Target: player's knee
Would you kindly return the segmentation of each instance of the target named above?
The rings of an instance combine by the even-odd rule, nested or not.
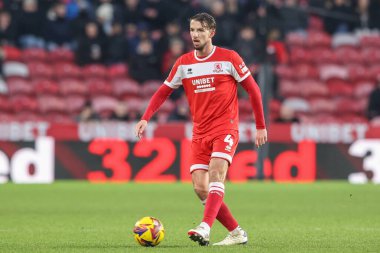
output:
[[[194,184],[194,190],[196,194],[199,198],[201,200],[205,200],[207,197],[208,193],[208,189],[206,187],[200,186],[195,186]]]

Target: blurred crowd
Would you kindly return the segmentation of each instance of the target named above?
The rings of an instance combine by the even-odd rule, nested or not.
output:
[[[213,44],[237,50],[254,72],[263,62],[278,63],[287,63],[289,56],[284,41],[285,34],[293,31],[306,32],[310,15],[317,15],[323,18],[325,30],[331,34],[342,32],[349,32],[359,28],[380,29],[380,0],[368,0],[63,0],[59,1],[49,0],[0,0],[0,45],[13,45],[23,49],[30,48],[41,48],[52,50],[58,47],[67,47],[75,52],[77,64],[83,66],[89,64],[99,63],[110,65],[117,63],[128,63],[130,76],[141,83],[148,80],[165,78],[177,57],[192,48],[188,32],[188,18],[196,13],[206,11],[215,17],[217,24],[217,31]],[[178,107],[172,118],[188,119],[180,115],[187,112],[182,107]],[[181,98],[181,94],[175,94],[175,99]]]

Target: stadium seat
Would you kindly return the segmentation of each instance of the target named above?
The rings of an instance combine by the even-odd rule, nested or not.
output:
[[[34,96],[18,95],[16,96],[14,96],[10,97],[10,101],[11,107],[14,113],[27,112],[33,112],[37,111],[38,107],[38,104],[35,97]]]
[[[307,97],[314,97],[312,98],[319,97],[326,97],[329,95],[329,91],[326,85],[322,82],[318,80],[312,79],[303,79],[305,80],[300,80],[298,83],[298,89],[299,89],[302,96]]]
[[[133,97],[139,97],[141,92],[142,87],[135,80],[131,79],[124,78],[122,79],[117,79],[112,82],[113,89],[113,93],[117,96],[122,99],[127,99]]]
[[[319,77],[319,72],[317,68],[310,64],[298,64],[293,67],[294,71],[294,77],[297,79],[303,79],[307,78],[316,79]]]
[[[5,112],[9,112],[11,108],[11,105],[7,96],[2,96],[1,94],[0,99],[0,112],[4,113]]]
[[[125,100],[127,107],[129,112],[134,112],[139,113],[144,110],[147,105],[147,101],[144,100],[139,98],[133,98]]]
[[[290,60],[292,64],[305,63],[310,63],[312,56],[309,49],[308,49],[304,47],[292,47],[290,51]]]
[[[128,75],[128,69],[127,64],[115,64],[108,67],[107,74],[109,79],[113,79],[126,78]]]
[[[66,124],[72,123],[74,122],[74,118],[71,116],[67,114],[63,113],[51,112],[53,113],[48,113],[43,116],[44,120],[55,123]]]
[[[358,107],[356,104],[356,100],[351,98],[343,97],[339,97],[341,98],[334,98],[333,100],[337,109],[339,114],[343,113],[347,113],[354,114],[360,112],[358,111]]]
[[[286,43],[291,47],[295,46],[300,47],[301,45],[301,47],[306,45],[306,38],[305,34],[297,32],[291,32],[286,35]]]
[[[332,36],[332,47],[335,48],[341,47],[344,46],[358,47],[359,45],[359,38],[355,34],[349,33],[337,33]]]
[[[306,38],[306,45],[310,48],[323,47],[327,47],[327,48],[331,47],[331,36],[325,32],[317,31],[311,31],[313,32],[309,32],[307,37]]]
[[[340,120],[345,123],[368,123],[368,119],[366,117],[352,113],[343,113],[345,114],[340,114],[339,117]]]
[[[361,52],[363,59],[364,62],[369,65],[380,64],[380,48],[370,47],[368,48],[363,48],[361,51]]]
[[[84,96],[76,95],[70,95],[64,98],[65,100],[66,106],[69,113],[74,114],[79,113],[85,104],[86,103],[86,99]]]
[[[311,99],[309,102],[310,106],[310,110],[311,112],[316,114],[321,113],[334,113],[336,110],[335,103],[331,99],[325,98],[314,98],[316,99]]]
[[[337,56],[334,51],[329,48],[317,48],[313,49],[309,49],[312,61],[316,64],[335,64],[339,61],[338,60]]]
[[[3,75],[6,77],[23,77],[25,78],[29,77],[29,69],[27,65],[21,62],[12,61],[8,61],[8,62],[3,63],[2,72],[3,70]]]
[[[115,109],[118,104],[118,100],[115,98],[111,96],[99,96],[92,98],[92,106],[95,112],[99,114],[101,119],[105,119],[109,118],[109,117]]]
[[[374,47],[380,48],[380,36],[378,35],[365,35],[360,38],[360,44],[363,48]]]
[[[310,15],[308,21],[308,31],[323,31],[324,27],[324,23],[322,18],[318,16],[314,15]]]
[[[66,103],[65,102],[64,98],[56,96],[50,95],[41,95],[43,96],[39,96],[37,100],[38,102],[39,111],[42,113],[49,113],[53,112],[66,113],[67,111]]]
[[[368,74],[368,78],[373,81],[379,81],[380,79],[380,64],[376,64],[378,65],[373,65],[369,67],[369,69],[367,73]]]
[[[33,81],[33,86],[35,90],[36,94],[46,94],[57,95],[59,92],[59,87],[58,83],[50,79],[37,79]]]
[[[371,125],[373,126],[380,127],[380,116],[373,118],[370,122]]]
[[[110,95],[113,93],[113,89],[112,84],[104,80],[96,78],[90,78],[92,79],[87,79],[86,82],[87,88],[88,86],[90,96],[92,97],[100,95]]]
[[[239,109],[239,113],[245,113],[247,112],[252,113],[252,107],[249,99],[247,98],[241,98],[243,99],[239,99],[238,103]]]
[[[338,65],[330,64],[323,64],[319,66],[319,72],[321,81],[322,80],[326,80],[334,78],[337,79],[347,79],[348,75],[348,72],[346,68],[342,66]]]
[[[290,98],[286,98],[283,102],[283,105],[291,109],[296,112],[309,112],[310,110],[310,105],[309,101],[303,98],[297,97],[288,97]]]
[[[92,65],[87,65],[82,68],[82,73],[84,78],[101,78],[103,79],[107,77],[107,69],[104,65],[98,64],[90,64]]]
[[[26,79],[20,78],[8,78],[7,82],[8,86],[8,91],[11,96],[26,94],[24,95],[31,95],[35,93],[34,88],[31,82]]]
[[[22,54],[22,58],[24,62],[28,63],[33,62],[46,62],[48,59],[48,54],[44,49],[36,48],[31,48],[23,50]]]
[[[345,96],[351,96],[353,95],[353,91],[354,89],[352,85],[346,81],[339,79],[331,79],[327,81],[328,91],[329,89],[330,96],[334,97]]]
[[[45,63],[39,62],[29,62],[28,65],[30,77],[33,79],[40,78],[53,78],[54,74],[54,68],[50,65]]]
[[[363,64],[364,62],[363,55],[362,57],[361,51],[357,50],[359,49],[354,47],[350,47],[344,46],[346,47],[340,47],[336,49],[335,48],[335,53],[337,56],[338,62],[341,64],[348,64],[346,63],[353,64]]]
[[[145,81],[142,85],[143,85],[142,88],[141,92],[143,97],[146,98],[150,98],[158,89],[162,84],[163,82],[160,80],[147,80],[149,81]]]
[[[54,65],[54,69],[55,75],[57,79],[66,78],[80,78],[81,76],[81,69],[76,65],[72,63],[68,62],[59,62]]]
[[[355,83],[354,88],[354,96],[358,98],[366,97],[370,96],[369,95],[375,87],[375,83],[370,81],[359,81]]]
[[[88,94],[89,89],[87,85],[83,82],[76,79],[62,79],[61,81],[60,79],[59,85],[60,93],[67,96],[68,95],[80,95],[84,96]]]
[[[297,81],[287,80],[280,80],[279,87],[279,94],[284,97],[301,96],[301,90],[298,86],[298,85]]]
[[[35,112],[28,112],[22,111],[14,115],[14,120],[19,122],[34,121],[34,122],[39,121],[45,121],[44,117],[40,114]]]
[[[22,60],[22,52],[20,49],[13,46],[7,45],[2,45],[3,56],[2,56],[4,61],[14,61],[21,62]]]
[[[348,76],[348,80],[351,82],[363,81],[365,80],[369,81],[372,79],[371,74],[365,66],[361,64],[351,64],[347,66]]]
[[[16,115],[15,114],[0,112],[0,122],[4,123],[15,122],[13,121],[18,121],[18,119]]]
[[[275,67],[275,71],[279,78],[280,79],[294,79],[294,72],[295,72],[293,68],[288,65],[279,65]]]
[[[52,62],[73,62],[75,57],[73,51],[70,50],[65,48],[57,48],[49,52],[49,60]]]

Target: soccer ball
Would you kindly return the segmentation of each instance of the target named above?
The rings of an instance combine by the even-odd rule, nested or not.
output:
[[[139,220],[136,223],[133,230],[134,236],[136,241],[141,245],[147,247],[153,247],[158,245],[164,238],[165,232],[163,224],[157,219],[153,217],[144,217]]]

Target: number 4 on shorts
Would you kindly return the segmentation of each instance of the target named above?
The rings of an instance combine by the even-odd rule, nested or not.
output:
[[[233,139],[232,139],[230,134],[225,137],[224,142],[229,143],[229,146],[232,146],[233,144]]]

